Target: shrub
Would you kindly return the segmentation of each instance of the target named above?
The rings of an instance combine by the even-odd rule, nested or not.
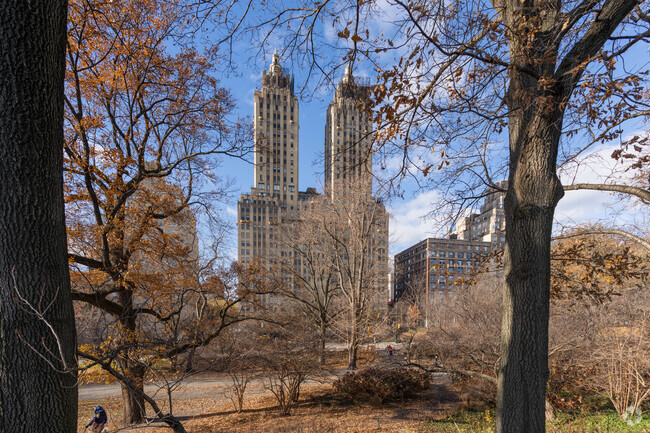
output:
[[[376,404],[413,397],[430,387],[429,374],[418,370],[403,368],[368,368],[355,372],[347,373],[333,384],[335,391],[344,397],[359,403],[368,402]]]

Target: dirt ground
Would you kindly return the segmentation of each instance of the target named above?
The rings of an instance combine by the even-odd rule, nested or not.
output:
[[[425,422],[446,417],[457,410],[465,396],[453,388],[449,375],[434,375],[430,389],[418,398],[379,406],[351,404],[338,401],[331,394],[333,380],[347,372],[342,364],[331,365],[330,373],[319,380],[308,380],[301,388],[301,397],[289,416],[281,416],[276,400],[260,379],[252,382],[246,390],[244,409],[241,413],[236,413],[229,395],[230,377],[223,374],[209,374],[184,381],[182,385],[173,395],[173,413],[183,424],[188,433],[261,433],[359,432],[417,432]],[[160,422],[128,428],[122,426],[123,411],[120,389],[118,385],[92,385],[80,387],[79,422],[79,433],[91,417],[95,405],[100,404],[107,410],[109,417],[108,432],[138,432],[167,433],[172,431]],[[367,365],[390,365],[395,359],[380,351],[378,355],[363,361]],[[169,409],[164,393],[160,392],[154,397],[165,412]],[[152,387],[146,391],[152,396]],[[148,415],[152,415],[151,409],[147,407]]]
[[[183,400],[175,404],[174,413],[195,413],[179,417],[188,433],[224,433],[228,432],[255,433],[261,432],[272,433],[290,432],[294,433],[339,432],[347,433],[386,432],[416,432],[424,422],[434,419],[442,419],[457,410],[459,403],[457,395],[445,385],[433,385],[431,389],[419,398],[380,406],[347,404],[343,404],[332,399],[328,392],[332,386],[314,384],[306,387],[302,394],[300,401],[292,411],[290,416],[281,416],[274,398],[266,395],[247,398],[244,409],[241,413],[236,413],[231,403],[220,402],[214,399],[199,398]],[[103,404],[111,417],[109,421],[108,432],[137,432],[166,433],[172,431],[159,423],[129,429],[120,427],[121,409],[121,399],[110,399]],[[86,414],[90,417],[94,403],[90,402],[83,402],[80,406],[80,416]],[[88,419],[80,419],[80,432]]]

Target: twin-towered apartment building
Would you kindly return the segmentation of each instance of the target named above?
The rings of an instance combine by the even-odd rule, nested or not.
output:
[[[238,262],[245,265],[257,259],[270,271],[279,271],[283,263],[292,263],[299,269],[300,259],[286,242],[287,230],[300,230],[300,212],[308,207],[311,200],[321,197],[313,187],[299,191],[299,103],[294,91],[294,78],[282,68],[276,52],[267,71],[263,71],[261,88],[254,93],[254,182],[250,192],[241,194],[238,204]],[[449,239],[426,239],[395,255],[394,271],[388,300],[396,301],[407,292],[426,294],[427,299],[436,296],[454,294],[457,281],[473,271],[477,258],[504,242],[505,224],[502,191],[487,195],[479,213],[461,219]],[[364,189],[361,193],[372,203],[372,160],[370,156],[372,128],[372,119],[358,106],[370,89],[368,81],[353,77],[351,70],[347,67],[327,110],[324,149],[324,171],[325,197],[330,199],[352,187]],[[382,289],[388,286],[388,217],[382,207],[385,228],[377,234],[382,238],[378,243],[384,247],[373,250],[372,259],[385,268],[386,282],[380,282]],[[279,302],[272,296],[268,296],[267,303]],[[506,188],[505,181],[499,187]],[[363,178],[367,182],[356,182]]]
[[[269,271],[278,270],[280,264],[292,261],[293,249],[286,245],[286,230],[299,230],[300,211],[305,209],[319,195],[314,188],[308,188],[304,191],[299,191],[299,103],[294,91],[294,79],[281,65],[278,54],[274,53],[269,70],[262,73],[262,87],[254,93],[254,182],[250,192],[241,194],[238,204],[238,262],[244,265],[253,261],[260,261]],[[344,75],[327,110],[324,150],[325,196],[330,198],[342,193],[352,185],[363,185],[364,192],[372,202],[372,163],[369,151],[371,144],[372,120],[358,105],[370,90],[367,81],[355,78],[347,67]],[[381,234],[384,247],[376,249],[372,257],[385,268],[384,276],[388,274],[388,218],[382,207],[385,229]],[[293,261],[296,266],[300,267],[300,260],[297,256]],[[268,303],[278,302],[272,296],[268,296]]]

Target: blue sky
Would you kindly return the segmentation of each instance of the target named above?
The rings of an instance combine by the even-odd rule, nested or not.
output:
[[[391,216],[391,255],[404,249],[428,236],[443,236],[448,227],[437,222],[435,218],[427,217],[440,194],[434,189],[423,191],[418,189],[414,182],[408,179],[404,182],[405,198],[392,198],[387,206]],[[320,190],[323,182],[323,163],[321,157],[324,147],[324,134],[326,110],[334,92],[334,88],[323,88],[307,99],[300,99],[299,183],[300,191],[310,187],[315,187]],[[610,194],[596,191],[568,191],[558,206],[556,213],[557,227],[582,223],[586,221],[601,221],[607,223],[616,218],[617,223],[642,225],[648,222],[643,210]],[[238,104],[237,114],[243,116],[253,116],[253,92],[260,87],[262,70],[268,69],[270,58],[253,66],[242,66],[238,75],[223,80],[222,84],[230,88]],[[224,174],[234,179],[236,192],[225,207],[232,230],[227,246],[229,255],[236,260],[236,202],[240,193],[248,191],[253,184],[253,166],[247,162],[230,159],[223,166]],[[614,144],[597,147],[592,153],[600,162],[592,168],[579,170],[575,182],[598,182],[616,170],[616,164],[609,156],[618,145]],[[300,71],[289,71],[295,75],[297,86],[302,85]],[[567,171],[562,180],[567,182],[575,173]]]
[[[326,109],[334,92],[333,86],[313,89],[313,83],[305,83],[304,71],[292,66],[289,60],[281,58],[281,63],[286,70],[294,75],[297,89],[306,84],[306,97],[300,97],[299,172],[299,188],[315,187],[320,190],[323,179],[323,163],[320,156],[324,147],[324,133]],[[423,191],[412,178],[403,182],[403,198],[392,198],[388,203],[388,209],[391,214],[391,255],[429,236],[442,236],[450,228],[430,215],[440,194],[434,187]],[[648,226],[648,212],[632,200],[628,201],[606,192],[590,191],[570,191],[560,202],[556,211],[556,229],[589,221],[640,228],[637,233]],[[281,53],[281,44],[277,41],[268,41],[265,58],[250,43],[239,40],[233,47],[236,58],[237,75],[222,78],[222,84],[230,89],[238,104],[237,116],[253,116],[253,92],[260,87],[262,71],[268,68],[275,43]],[[590,153],[597,162],[586,168],[568,170],[561,174],[562,183],[578,182],[600,183],[613,173],[624,178],[630,173],[624,173],[611,158],[611,152],[619,147],[617,142],[596,147]],[[236,202],[240,193],[248,191],[253,184],[253,165],[242,161],[228,160],[223,166],[223,174],[235,180],[235,193],[224,207],[233,229],[227,245],[231,257],[236,260]],[[648,46],[637,46],[626,58],[644,63],[648,60]],[[328,23],[323,23],[323,33],[328,43],[339,45],[341,41]],[[391,27],[394,16],[376,22],[377,29],[383,32]],[[626,125],[625,135],[629,136],[638,131],[648,129],[643,124]],[[355,76],[366,76],[370,73],[363,64],[356,66]],[[505,133],[503,143],[495,143],[500,155],[507,149]]]

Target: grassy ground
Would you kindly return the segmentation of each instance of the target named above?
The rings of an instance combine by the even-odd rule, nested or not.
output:
[[[558,413],[556,421],[547,423],[547,433],[645,433],[650,432],[650,418],[646,415],[639,424],[631,426],[619,419],[618,415],[612,411],[603,413],[582,413],[574,414]],[[462,410],[445,419],[436,421],[430,421],[422,425],[420,429],[413,431],[424,432],[447,433],[486,433],[494,431],[494,410],[478,411]]]

